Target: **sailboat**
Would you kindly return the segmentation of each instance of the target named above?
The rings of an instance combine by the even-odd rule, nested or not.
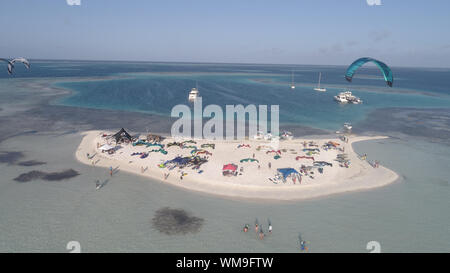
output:
[[[319,73],[319,77],[318,86],[315,88],[314,89],[315,91],[324,92],[326,91],[326,88],[321,88],[320,86],[321,76],[321,72]]]
[[[290,87],[291,89],[295,89],[294,78],[294,74],[292,70],[291,77],[291,83]]]

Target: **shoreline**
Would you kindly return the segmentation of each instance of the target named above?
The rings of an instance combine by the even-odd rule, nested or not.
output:
[[[351,161],[350,168],[343,168],[336,166],[338,162],[333,162],[333,167],[325,167],[324,172],[315,179],[302,177],[302,184],[289,182],[281,184],[271,183],[268,178],[273,177],[278,167],[292,167],[296,169],[301,164],[307,164],[307,161],[297,161],[293,159],[298,154],[284,154],[280,160],[274,160],[262,151],[256,151],[254,146],[267,144],[267,141],[257,140],[243,140],[221,141],[195,140],[200,143],[215,143],[217,148],[212,151],[211,160],[202,166],[203,173],[199,174],[189,168],[182,169],[187,175],[180,179],[178,168],[173,169],[166,181],[163,177],[168,171],[155,166],[162,161],[169,160],[184,152],[178,147],[169,147],[167,156],[160,153],[151,153],[147,159],[133,158],[129,155],[130,151],[139,152],[149,150],[148,148],[127,144],[113,155],[101,152],[95,147],[102,139],[101,134],[105,131],[87,131],[82,133],[83,137],[75,153],[76,159],[85,164],[99,167],[107,168],[112,167],[116,169],[149,178],[188,190],[226,197],[244,199],[275,200],[282,201],[311,199],[340,193],[373,189],[391,184],[399,178],[398,174],[383,166],[374,169],[367,161],[359,159],[352,146],[355,142],[388,138],[384,136],[357,136],[351,137],[347,143],[342,143]],[[221,175],[222,165],[232,163],[245,168],[241,175],[233,177],[225,177]],[[292,150],[301,146],[303,139],[280,141],[280,147]],[[252,153],[257,154],[261,163],[238,163],[237,154],[247,157]],[[325,160],[330,161],[336,153],[331,151],[319,156],[319,160]],[[241,143],[249,144],[252,148],[234,148]],[[93,160],[89,159],[86,155],[88,153],[94,155]],[[170,143],[174,139],[165,139],[163,143]],[[267,162],[273,164],[272,168],[267,168]],[[323,139],[317,141],[323,144]],[[144,166],[146,170],[142,173]],[[255,167],[259,164],[260,168]]]

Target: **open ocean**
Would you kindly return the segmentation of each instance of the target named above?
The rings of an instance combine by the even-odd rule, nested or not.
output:
[[[450,252],[450,168],[450,69],[412,68],[393,67],[394,87],[388,88],[376,67],[360,68],[351,84],[344,80],[345,66],[155,63],[57,61],[33,61],[29,72],[19,65],[13,78],[0,72],[0,128],[4,135],[0,140],[0,152],[22,152],[24,160],[44,160],[46,164],[30,167],[17,165],[15,160],[0,157],[0,252],[42,251],[65,252],[67,241],[79,241],[86,252],[120,251],[131,252],[298,252],[298,236],[307,240],[310,252],[366,252],[367,241],[379,241],[382,252]],[[291,202],[266,202],[234,200],[191,192],[121,172],[99,191],[94,191],[93,182],[99,177],[107,177],[106,170],[83,165],[76,161],[73,154],[81,139],[77,132],[89,129],[118,129],[122,127],[145,131],[149,128],[158,131],[165,123],[173,106],[187,103],[188,91],[197,84],[205,105],[250,104],[279,105],[281,129],[302,126],[332,135],[345,122],[353,122],[355,133],[390,135],[391,139],[356,143],[353,148],[359,153],[366,153],[400,175],[400,180],[388,186],[368,191],[344,193],[316,199]],[[154,229],[150,221],[157,210],[166,206],[183,209],[204,220],[200,232],[186,235],[166,235]],[[38,181],[19,183],[12,179],[20,174],[32,170],[54,171],[69,168],[77,170],[81,175],[62,182]],[[275,231],[262,242],[253,235],[240,232],[245,223],[253,225],[256,218],[266,228],[269,218]],[[338,105],[332,97],[347,87],[365,102],[361,105]],[[321,86],[328,88],[326,93],[313,91],[320,71],[322,75]],[[295,76],[296,90],[290,90],[291,70]],[[58,93],[65,90],[71,94],[62,95]]]

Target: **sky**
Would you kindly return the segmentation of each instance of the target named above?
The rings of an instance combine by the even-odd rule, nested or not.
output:
[[[393,66],[424,67],[450,67],[450,0],[380,0],[382,5],[369,5],[373,0],[218,0],[166,0],[162,1],[144,0],[80,0],[82,5],[68,5],[66,0],[0,0],[0,57],[13,57],[20,56],[35,59],[114,60],[147,61],[298,64],[341,65],[350,63],[358,57],[367,56],[379,59]]]

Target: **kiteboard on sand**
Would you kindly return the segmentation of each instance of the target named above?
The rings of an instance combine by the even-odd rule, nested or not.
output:
[[[100,180],[97,180],[96,183],[96,190],[98,190],[103,187],[103,184],[98,181]]]

